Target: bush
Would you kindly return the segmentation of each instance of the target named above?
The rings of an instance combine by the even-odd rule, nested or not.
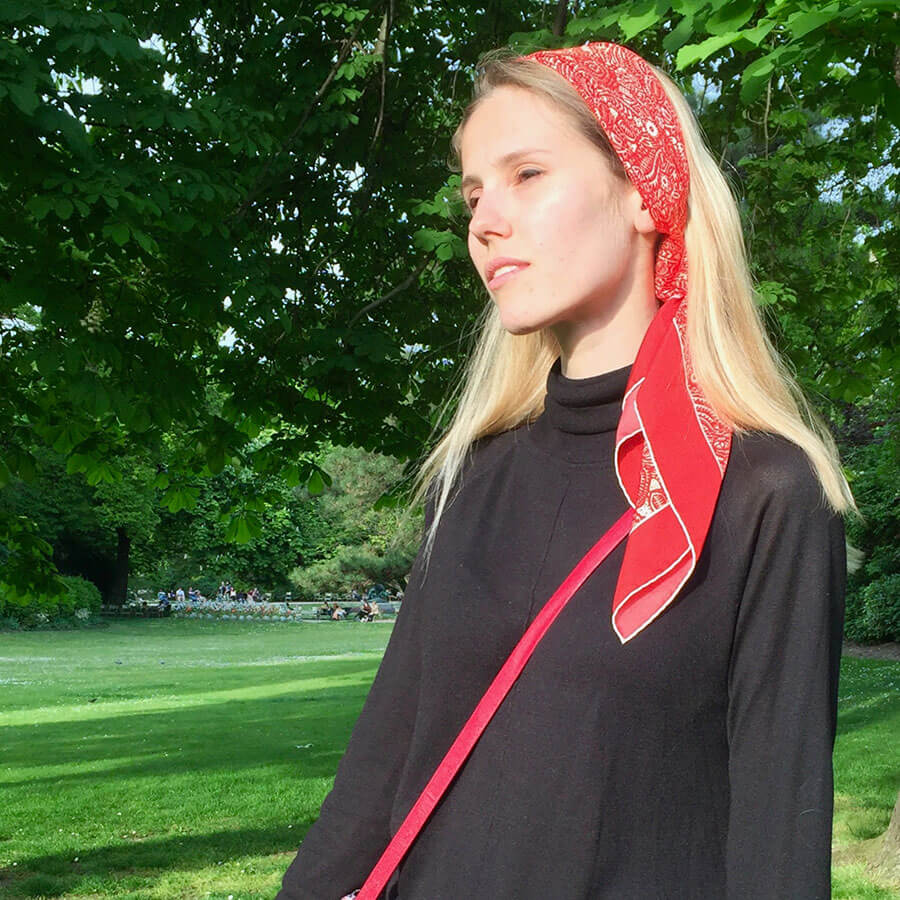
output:
[[[289,576],[295,599],[302,600],[314,600],[328,592],[345,594],[354,589],[362,591],[374,583],[382,583],[403,589],[414,557],[415,548],[411,546],[392,546],[383,551],[367,543],[360,546],[339,546],[334,557],[318,561],[308,566],[295,568]]]
[[[846,456],[854,494],[865,517],[864,521],[848,519],[848,539],[863,552],[863,562],[858,571],[851,573],[848,582],[845,633],[849,639],[864,642],[900,640],[900,543],[896,540],[900,525],[900,506],[897,502],[897,486],[900,481],[900,444],[897,439],[900,434],[900,424],[896,420],[896,412],[885,412],[883,422],[869,427],[869,433],[862,442],[851,446]]]
[[[67,587],[67,595],[66,606],[74,612],[80,609],[87,609],[92,613],[98,613],[102,604],[102,599],[100,591],[94,583],[79,576],[61,576]]]
[[[861,604],[862,608],[861,623],[869,641],[900,641],[900,574],[890,574],[877,579],[861,591]]]
[[[78,611],[88,610],[89,614],[96,614],[100,609],[102,601],[99,589],[91,582],[79,576],[59,576],[65,590],[58,595],[45,594],[33,595],[20,595],[7,585],[0,583],[0,619],[3,623],[3,627],[12,627],[11,622],[15,621],[17,625],[29,627],[40,626],[75,617],[82,621],[90,617]]]

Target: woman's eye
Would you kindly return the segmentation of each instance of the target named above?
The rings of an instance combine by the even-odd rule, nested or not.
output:
[[[541,174],[541,171],[536,169],[524,169],[517,173],[517,177],[521,180],[530,180],[531,177]],[[470,197],[466,205],[469,212],[473,214],[478,201],[478,197]]]

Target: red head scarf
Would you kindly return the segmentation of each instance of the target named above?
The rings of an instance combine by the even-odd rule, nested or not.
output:
[[[620,484],[635,513],[613,600],[612,625],[624,644],[659,616],[675,598],[696,567],[715,508],[731,447],[731,429],[715,415],[696,381],[687,343],[687,311],[688,263],[684,239],[690,181],[683,136],[676,112],[651,66],[631,50],[613,43],[591,43],[584,46],[531,53],[528,57],[554,70],[575,88],[597,118],[652,217],[661,238],[655,259],[655,291],[662,305],[647,330],[630,373],[616,438],[615,463]]]

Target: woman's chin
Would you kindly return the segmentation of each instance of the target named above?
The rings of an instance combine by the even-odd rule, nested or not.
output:
[[[518,335],[525,335],[536,331],[546,326],[547,322],[545,317],[540,318],[533,316],[522,315],[518,313],[514,314],[504,310],[500,307],[500,320],[504,329],[511,334]]]

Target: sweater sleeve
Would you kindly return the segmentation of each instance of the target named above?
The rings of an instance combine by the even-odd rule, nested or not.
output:
[[[337,900],[360,886],[390,841],[389,822],[397,785],[405,764],[416,713],[420,673],[420,631],[423,614],[420,590],[424,540],[413,566],[394,627],[379,668],[336,773],[333,788],[323,802],[318,820],[310,827],[295,858],[286,871],[276,900]],[[433,516],[433,507],[429,498],[425,519],[426,533]]]
[[[825,505],[819,485],[806,459],[794,448],[779,464],[764,466],[755,489],[767,495],[756,517],[757,529],[735,627],[729,671],[728,719],[730,801],[727,849],[727,900],[828,900],[830,893],[831,838],[833,806],[832,750],[834,744],[846,574],[846,553],[843,520]]]

